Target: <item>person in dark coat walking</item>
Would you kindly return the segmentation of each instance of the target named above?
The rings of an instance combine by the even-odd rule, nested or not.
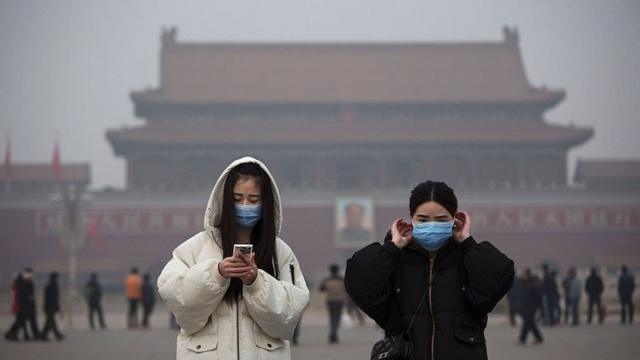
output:
[[[621,270],[621,274],[618,281],[618,293],[621,305],[621,323],[624,324],[627,322],[627,313],[628,315],[628,322],[632,325],[634,314],[633,293],[635,289],[635,280],[633,275],[629,274],[626,266],[622,266]]]
[[[64,336],[60,332],[57,325],[55,316],[60,310],[60,295],[58,281],[58,272],[52,272],[49,277],[49,281],[45,288],[44,305],[44,309],[46,317],[45,325],[42,332],[42,340],[48,340],[48,336],[49,332],[52,332],[58,341],[63,340]]]
[[[12,341],[17,341],[19,332],[22,331],[24,340],[27,341],[31,340],[31,337],[28,332],[25,320],[24,313],[20,311],[20,302],[19,298],[24,281],[23,278],[22,273],[18,273],[12,284],[12,312],[15,317],[13,324],[5,334],[5,339]]]
[[[102,297],[102,289],[100,284],[98,280],[98,276],[95,272],[90,274],[90,279],[86,285],[84,291],[85,299],[87,302],[89,311],[88,316],[89,323],[91,330],[95,329],[94,319],[94,315],[97,315],[100,327],[103,331],[106,327],[101,303]]]
[[[564,302],[565,306],[564,311],[564,319],[563,323],[568,326],[569,322],[569,316],[571,311],[570,290],[572,280],[571,273],[571,269],[568,269],[566,274],[562,281],[562,287],[564,298]]]
[[[511,326],[516,326],[516,316],[518,313],[518,308],[519,304],[522,294],[522,279],[518,277],[514,277],[513,285],[507,294],[507,298],[509,319]]]
[[[384,329],[386,336],[402,342],[404,358],[415,359],[487,359],[484,331],[487,323],[487,315],[511,288],[514,276],[514,262],[488,242],[477,242],[471,235],[471,217],[465,212],[458,212],[457,199],[453,190],[443,182],[426,181],[413,188],[409,201],[409,213],[413,223],[407,223],[402,219],[395,220],[383,243],[373,243],[356,252],[347,263],[345,282],[347,291],[358,306],[380,326]],[[414,313],[416,319],[411,323]]]
[[[35,288],[33,280],[33,270],[27,267],[23,273],[23,282],[19,289],[18,299],[19,301],[19,313],[24,319],[25,323],[29,325],[34,340],[38,340],[42,338],[37,324],[35,293]]]
[[[559,293],[555,277],[555,273],[550,270],[548,265],[544,263],[543,268],[542,292],[543,308],[543,324],[546,326],[554,326],[559,320]]]
[[[539,344],[543,342],[543,338],[536,324],[536,314],[540,311],[542,311],[542,302],[541,285],[539,280],[531,274],[530,269],[526,268],[522,276],[522,294],[520,302],[519,312],[523,321],[519,338],[519,342],[524,345],[526,342],[529,332],[532,332],[536,343]]]
[[[601,325],[604,319],[604,315],[602,307],[601,298],[604,288],[603,282],[601,277],[597,273],[595,268],[592,268],[590,276],[586,279],[585,286],[585,290],[588,296],[588,312],[587,323],[590,324],[592,320],[593,312],[593,308],[595,305],[598,315],[598,320]]]
[[[155,304],[156,296],[155,290],[153,286],[150,281],[150,275],[146,272],[143,277],[142,292],[143,318],[142,324],[144,328],[149,328],[149,319],[153,310]]]

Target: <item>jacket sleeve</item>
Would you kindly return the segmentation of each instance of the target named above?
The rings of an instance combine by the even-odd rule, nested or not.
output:
[[[384,328],[387,321],[388,312],[387,309],[389,301],[391,297],[391,278],[394,272],[396,263],[401,250],[388,240],[382,245],[376,242],[371,244],[356,252],[347,262],[345,277],[345,286],[348,293],[354,302],[369,316],[377,322],[380,326]]]
[[[309,292],[298,262],[293,252],[289,250],[288,255],[280,261],[279,275],[280,281],[263,270],[259,269],[257,277],[251,285],[245,285],[243,291],[244,302],[250,315],[266,334],[272,337],[287,340],[291,340],[296,327],[303,312],[309,302]],[[294,267],[295,286],[292,280],[290,265]]]
[[[468,301],[475,309],[478,314],[485,315],[492,311],[496,305],[509,290],[512,286],[515,273],[513,261],[503,254],[496,248],[488,242],[477,243],[471,236],[462,242],[463,264],[467,274],[468,282],[465,291],[465,297]]]
[[[173,257],[164,268],[158,278],[158,293],[169,309],[174,315],[177,322],[186,333],[190,335],[202,329],[207,323],[209,318],[218,306],[223,298],[229,285],[229,280],[224,278],[218,271],[218,260],[210,259],[189,266],[174,250]]]

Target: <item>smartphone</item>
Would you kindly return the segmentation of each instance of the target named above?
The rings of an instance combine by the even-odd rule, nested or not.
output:
[[[248,255],[252,253],[253,251],[253,245],[251,244],[234,244],[234,248],[233,255],[234,257],[238,257],[241,255],[239,254],[244,254]]]

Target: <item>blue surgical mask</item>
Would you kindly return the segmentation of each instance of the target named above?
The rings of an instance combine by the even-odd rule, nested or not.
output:
[[[413,223],[413,239],[424,248],[429,251],[433,251],[437,250],[445,244],[448,239],[452,236],[453,226],[453,222],[448,222],[433,221],[429,222],[425,222]]]
[[[244,228],[250,229],[261,219],[262,215],[262,210],[261,205],[251,205],[235,204],[236,218],[237,224]]]

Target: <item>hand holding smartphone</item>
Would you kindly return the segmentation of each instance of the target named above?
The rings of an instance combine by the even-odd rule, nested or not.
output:
[[[253,251],[253,245],[251,244],[234,244],[233,256],[239,258],[241,254],[249,256]]]

